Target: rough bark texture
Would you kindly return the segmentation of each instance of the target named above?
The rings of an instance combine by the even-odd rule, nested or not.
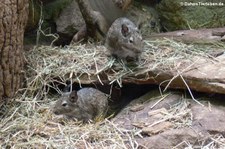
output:
[[[91,12],[93,12],[91,7],[89,5],[87,0],[76,0],[77,3],[80,9],[82,15],[86,24],[87,32],[87,33],[90,37],[95,38],[96,36],[96,31],[94,19],[91,14],[93,13]]]
[[[13,96],[20,86],[21,84],[21,79],[23,67],[23,39],[24,29],[27,21],[28,15],[28,0],[4,0],[0,2],[0,103],[8,98],[14,97]]]

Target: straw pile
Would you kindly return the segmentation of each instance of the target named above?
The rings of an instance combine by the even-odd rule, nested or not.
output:
[[[34,49],[27,53],[28,69],[27,76],[27,80],[28,90],[32,92],[40,92],[44,90],[46,91],[46,87],[55,88],[57,91],[55,84],[65,84],[66,80],[72,80],[72,82],[77,82],[83,84],[88,84],[93,82],[97,82],[103,84],[111,84],[115,82],[119,84],[122,88],[122,80],[125,78],[136,78],[142,75],[143,80],[148,78],[150,76],[144,75],[151,70],[160,69],[160,71],[172,70],[177,67],[177,66],[181,60],[183,65],[186,63],[187,66],[193,63],[193,59],[197,56],[205,57],[209,56],[205,53],[212,47],[208,46],[207,48],[193,45],[188,45],[181,43],[176,42],[168,39],[162,40],[153,40],[155,41],[146,40],[145,43],[144,49],[139,61],[135,64],[133,64],[128,67],[122,62],[110,57],[108,51],[104,46],[88,44],[89,45],[77,45],[69,46],[62,48],[58,47],[42,46]]]
[[[6,148],[127,148],[136,146],[135,139],[133,139],[132,131],[127,131],[119,129],[116,125],[107,120],[95,124],[91,124],[81,125],[80,123],[73,121],[66,121],[65,119],[56,117],[50,111],[52,99],[46,99],[43,101],[38,101],[34,99],[30,99],[26,98],[25,100],[18,99],[14,104],[10,104],[4,109],[1,108],[1,113],[4,113],[4,116],[1,116],[0,131],[0,143],[1,147]]]
[[[2,148],[57,148],[76,148],[81,149],[85,148],[90,149],[97,149],[101,148],[110,149],[137,149],[139,145],[136,139],[139,138],[143,138],[142,131],[138,129],[127,130],[116,124],[106,119],[100,122],[93,124],[82,124],[78,122],[64,119],[64,118],[54,115],[51,111],[52,104],[54,103],[55,98],[46,98],[43,100],[38,100],[34,98],[17,98],[13,103],[9,103],[6,107],[1,107],[0,113],[1,113],[0,132],[0,144]],[[154,125],[168,121],[173,123],[173,128],[191,127],[192,117],[188,104],[187,100],[183,99],[181,102],[173,106],[165,115],[163,119],[154,123]],[[204,147],[211,148],[221,148],[225,146],[225,138],[221,135],[216,135],[206,140],[199,140],[199,144],[203,144],[197,147],[204,148]],[[177,144],[177,148],[184,145],[190,149],[195,148],[196,146],[186,141]]]
[[[176,60],[185,59],[191,63],[191,56],[204,54],[201,50],[197,52],[189,48],[196,49],[191,45],[187,45],[166,39],[162,41],[145,41],[145,48],[140,60],[136,66],[129,67],[125,66],[122,62],[118,62],[114,59],[107,56],[107,51],[103,46],[83,45],[75,45],[62,48],[56,47],[44,46],[36,48],[26,53],[27,63],[26,78],[27,88],[21,90],[21,96],[16,97],[14,102],[8,104],[0,108],[0,146],[4,148],[108,148],[137,148],[138,144],[135,139],[135,136],[143,136],[137,132],[140,130],[125,130],[106,119],[95,124],[89,124],[83,125],[78,122],[66,120],[55,116],[51,111],[52,106],[57,97],[48,95],[48,88],[53,88],[58,90],[54,83],[65,84],[65,80],[71,80],[78,82],[85,83],[92,82],[93,75],[101,83],[105,83],[105,79],[111,83],[116,82],[120,84],[123,77],[131,77],[159,67],[166,70],[174,67]],[[225,139],[220,136],[215,136],[209,146],[217,145]],[[179,125],[186,122],[175,121],[173,121]],[[101,74],[105,74],[106,78],[102,78]],[[42,95],[47,95],[44,99],[39,97],[45,97]],[[173,113],[176,109],[170,111]],[[183,115],[189,115],[187,112]]]

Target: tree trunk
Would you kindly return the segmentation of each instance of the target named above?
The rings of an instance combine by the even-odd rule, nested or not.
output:
[[[1,18],[0,25],[0,104],[3,101],[13,97],[15,93],[19,88],[21,84],[22,79],[23,67],[24,60],[23,57],[23,45],[24,31],[25,27],[28,17],[28,0],[4,0],[0,2],[0,20]]]

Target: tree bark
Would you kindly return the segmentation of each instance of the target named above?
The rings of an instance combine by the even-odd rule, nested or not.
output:
[[[15,93],[19,88],[21,84],[21,80],[23,72],[23,66],[24,62],[23,55],[23,43],[24,31],[25,27],[28,17],[28,0],[4,0],[0,2],[0,35],[0,104],[3,101],[13,97]]]
[[[86,25],[87,35],[88,35],[92,38],[96,40],[97,40],[96,31],[95,21],[92,14],[93,12],[93,11],[89,4],[87,0],[76,0],[76,1],[78,5],[82,15],[84,19]]]

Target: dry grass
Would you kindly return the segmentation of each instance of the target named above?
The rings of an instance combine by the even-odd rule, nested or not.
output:
[[[186,146],[185,149],[194,149],[198,148],[201,149],[199,148],[204,149],[224,149],[225,147],[225,139],[222,135],[218,134],[213,136],[212,136],[209,138],[205,140],[199,140],[200,143],[201,141],[200,145],[194,145],[190,143],[187,141],[183,141],[171,149],[179,149],[183,147],[184,146]]]
[[[27,98],[23,99],[21,98],[1,108],[0,137],[0,144],[2,148],[63,148],[96,149],[100,148],[111,149],[136,149],[139,145],[136,139],[142,137],[141,130],[137,128],[132,130],[127,130],[120,126],[106,119],[100,122],[93,124],[82,124],[76,121],[68,120],[58,116],[55,116],[51,111],[52,103],[53,105],[55,99],[51,98],[45,98],[45,100],[36,100],[32,98]],[[189,102],[184,99],[172,106],[166,113],[161,113],[165,116],[160,120],[152,124],[152,126],[167,121],[173,122],[173,128],[190,127],[192,122],[192,117],[190,109],[188,108]],[[199,140],[199,142],[203,144],[197,147],[209,149],[222,148],[225,146],[225,139],[221,136],[216,135],[206,140]],[[197,146],[184,141],[177,145],[175,148],[185,145],[190,149],[194,148]]]
[[[135,131],[129,130],[131,131],[125,130],[112,123],[107,119],[101,122],[97,122],[96,124],[81,124],[77,122],[71,120],[67,120],[63,118],[56,116],[50,111],[53,100],[47,98],[43,101],[39,101],[29,98],[25,98],[25,100],[19,99],[3,108],[1,108],[1,113],[4,113],[4,116],[1,116],[0,131],[0,141],[1,147],[6,148],[97,148],[137,148],[137,143],[135,142],[134,135]]]
[[[145,76],[143,75],[152,70],[159,69],[162,71],[173,70],[179,68],[181,59],[182,61],[182,67],[191,65],[196,56],[205,57],[209,57],[206,52],[212,47],[208,46],[208,49],[176,42],[169,39],[165,39],[163,40],[156,40],[154,41],[146,40],[143,52],[138,62],[127,67],[123,62],[115,60],[114,58],[108,56],[107,50],[104,46],[88,44],[86,45],[76,45],[64,47],[65,48],[47,46],[43,46],[35,48],[27,53],[26,54],[28,65],[27,81],[28,91],[35,93],[39,92],[39,95],[43,95],[49,87],[57,89],[54,83],[61,84],[65,84],[66,80],[71,80],[74,82],[85,84],[96,82],[103,84],[106,83],[108,84],[117,83],[122,87],[122,78],[132,78],[141,74],[144,80],[150,76]]]
[[[193,119],[192,119],[193,117],[191,111],[192,110],[188,107],[190,104],[190,102],[186,99],[181,99],[180,102],[177,103],[171,106],[170,109],[160,113],[163,115],[161,119],[157,121],[156,121],[152,124],[149,126],[153,126],[155,125],[163,122],[168,121],[173,123],[173,128],[174,128],[190,127],[191,126]]]
[[[134,149],[139,146],[135,139],[135,135],[141,136],[136,129],[132,130],[126,130],[106,119],[95,124],[88,124],[82,125],[78,122],[66,120],[58,117],[52,114],[51,109],[52,105],[56,99],[47,95],[50,88],[54,88],[60,92],[54,83],[65,84],[66,79],[82,83],[89,83],[98,80],[101,84],[106,83],[105,80],[109,80],[109,83],[116,82],[122,86],[121,80],[125,77],[131,77],[158,68],[165,70],[169,70],[177,66],[176,61],[186,58],[187,64],[192,63],[192,59],[195,55],[206,57],[203,51],[198,49],[192,45],[187,45],[167,39],[159,41],[145,41],[145,46],[144,51],[137,65],[129,67],[125,66],[122,62],[118,62],[114,59],[107,56],[107,51],[104,46],[84,45],[79,45],[69,46],[62,48],[58,47],[44,46],[38,47],[26,53],[27,66],[26,75],[26,80],[27,88],[20,90],[21,95],[16,98],[14,102],[8,104],[0,108],[0,144],[2,148],[90,148],[125,149],[129,148]],[[190,112],[187,108],[187,103],[184,102],[173,107],[165,117],[165,120],[171,120],[178,127],[186,126],[190,124]],[[217,137],[211,145],[218,144],[225,138]],[[105,79],[99,74],[105,74]]]

